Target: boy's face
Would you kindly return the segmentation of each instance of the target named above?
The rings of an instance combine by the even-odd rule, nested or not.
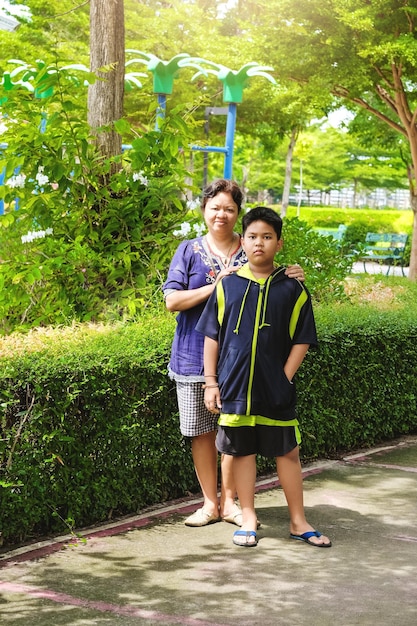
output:
[[[242,239],[242,246],[248,258],[250,264],[255,267],[262,268],[267,268],[273,265],[275,254],[281,250],[283,244],[283,240],[279,239],[273,227],[264,221],[255,221],[249,225]]]

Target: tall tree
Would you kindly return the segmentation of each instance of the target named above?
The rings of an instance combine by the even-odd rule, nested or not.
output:
[[[411,205],[413,212],[413,231],[409,278],[417,281],[417,94],[415,87],[417,76],[417,0],[300,0],[272,0],[263,6],[263,36],[274,43],[271,53],[271,63],[277,66],[282,77],[313,87],[319,92],[328,92],[351,106],[364,109],[405,138],[408,147],[411,166],[408,172]]]
[[[124,0],[90,0],[90,69],[100,78],[95,83],[89,86],[88,97],[88,121],[90,126],[96,133],[97,143],[103,156],[109,157],[121,154],[121,137],[111,125],[123,116],[125,56]]]

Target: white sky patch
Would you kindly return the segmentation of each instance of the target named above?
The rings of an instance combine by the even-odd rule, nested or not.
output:
[[[348,123],[354,118],[354,114],[348,110],[344,107],[341,107],[331,112],[325,117],[318,119],[313,119],[312,123],[320,122],[325,125],[330,126],[334,128],[340,128],[343,123]]]
[[[343,107],[331,112],[327,117],[330,125],[337,128],[344,122],[347,123],[354,118],[354,114]]]
[[[31,15],[28,7],[22,4],[12,5],[6,0],[0,0],[0,30],[14,30],[19,24],[19,17],[22,17],[26,19],[30,19]]]
[[[227,0],[226,2],[222,2],[218,4],[217,11],[217,18],[219,19],[223,19],[227,14],[229,10],[235,8],[236,4],[237,4],[237,0]]]

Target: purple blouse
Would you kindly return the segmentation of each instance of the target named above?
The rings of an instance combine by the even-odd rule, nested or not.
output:
[[[176,290],[185,290],[199,288],[215,282],[217,274],[225,267],[220,257],[213,254],[210,250],[205,236],[182,242],[178,247],[169,268],[167,279],[163,286],[163,291],[165,296]],[[179,312],[176,319],[177,325],[172,346],[169,370],[171,378],[178,380],[186,380],[190,382],[204,381],[203,370],[203,359],[204,335],[196,331],[195,327],[205,305],[204,301],[195,307]],[[246,262],[247,258],[240,244],[231,256],[229,266],[241,265]]]

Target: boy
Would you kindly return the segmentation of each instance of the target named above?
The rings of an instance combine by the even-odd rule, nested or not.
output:
[[[293,379],[310,346],[317,343],[315,324],[309,294],[300,282],[287,279],[284,267],[275,267],[274,255],[281,250],[283,243],[281,238],[282,220],[272,209],[257,206],[244,216],[242,242],[248,261],[241,269],[220,281],[208,302],[197,325],[197,330],[205,335],[204,353],[205,403],[209,411],[220,414],[216,444],[220,453],[233,456],[233,468],[237,491],[243,515],[242,528],[234,533],[233,542],[238,546],[251,547],[257,545],[257,519],[254,506],[256,471],[256,454],[276,458],[277,471],[289,508],[291,537],[317,547],[331,547],[331,541],[309,525],[304,514],[302,477],[298,446],[300,439],[295,410],[296,397]]]

